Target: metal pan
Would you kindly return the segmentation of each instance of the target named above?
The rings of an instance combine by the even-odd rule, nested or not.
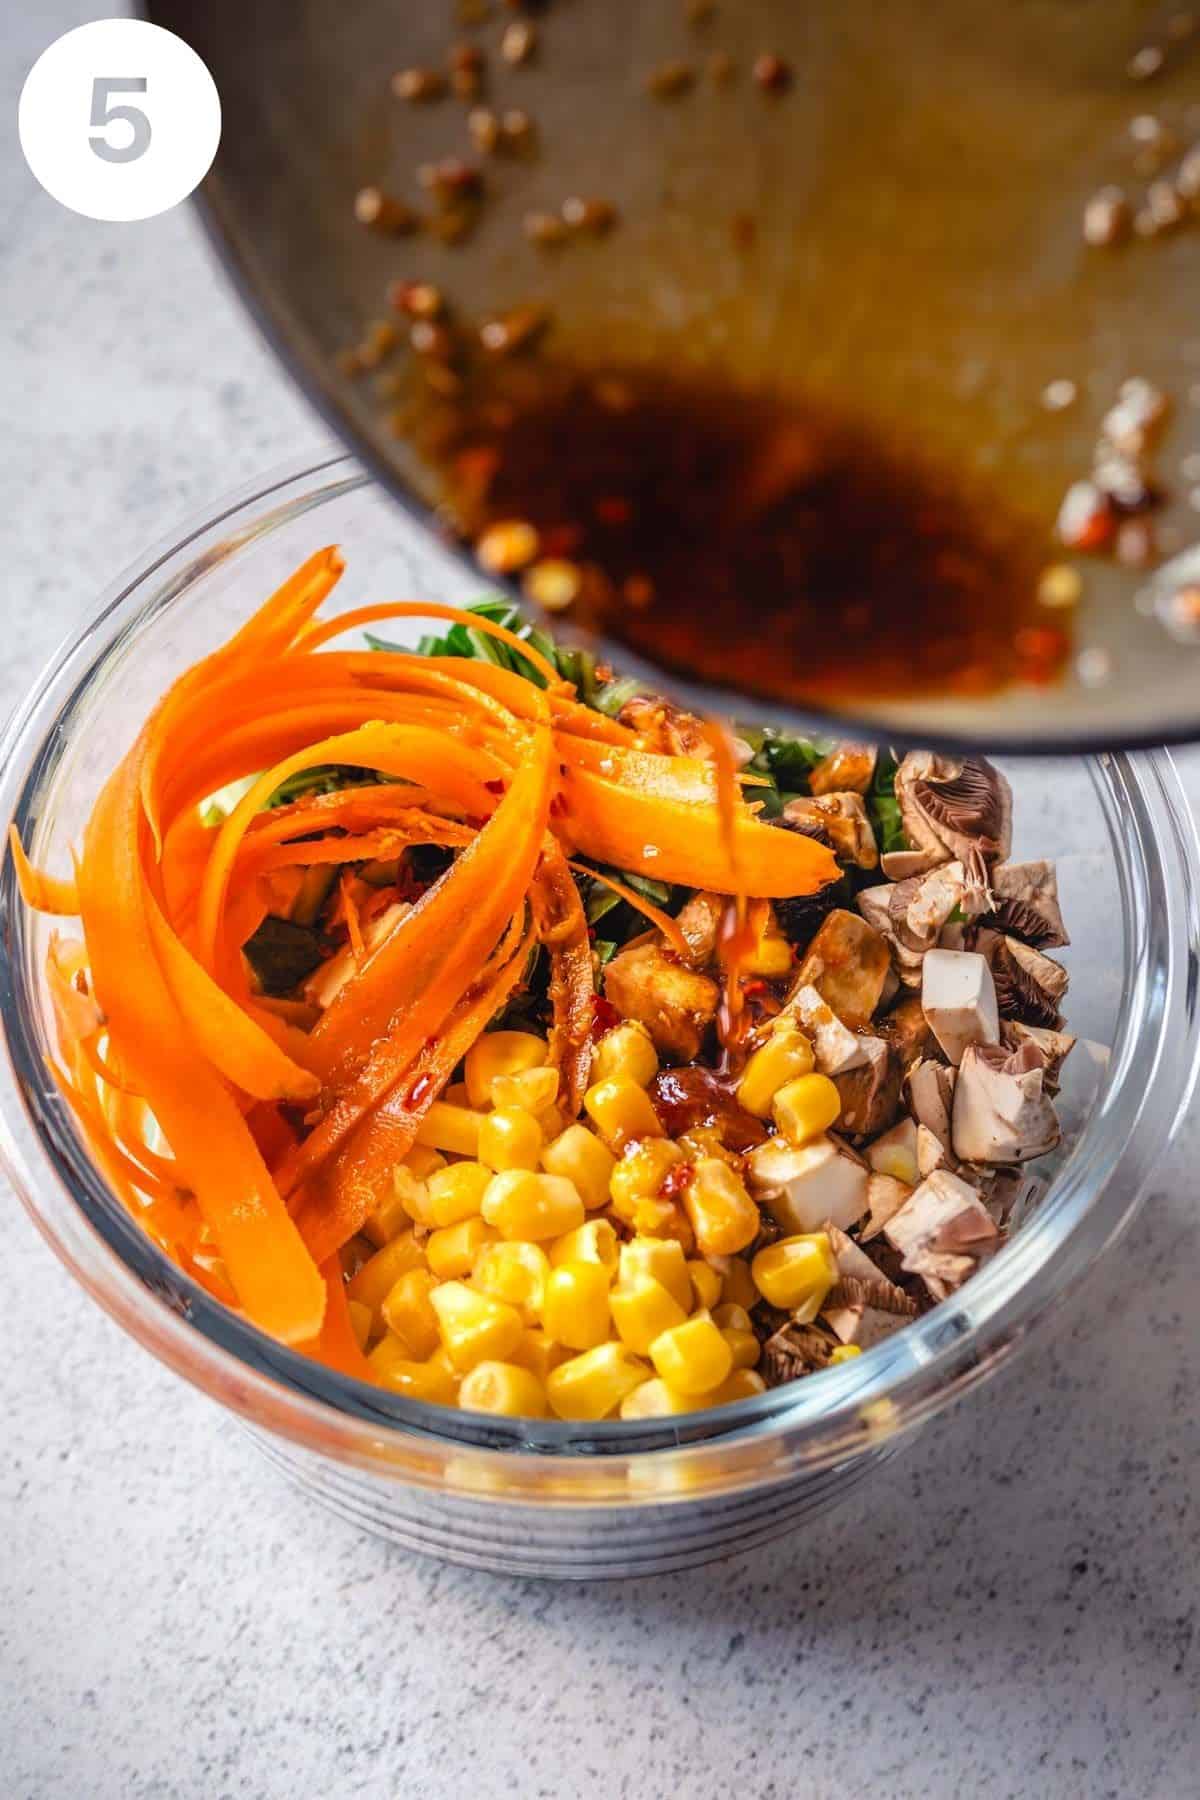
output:
[[[611,366],[722,395],[794,400],[896,469],[910,456],[1006,522],[1008,550],[1031,565],[1065,560],[1052,531],[1063,493],[1091,469],[1101,422],[1127,378],[1144,377],[1170,396],[1174,413],[1156,458],[1154,530],[1169,555],[1200,535],[1200,209],[1172,228],[1107,248],[1086,245],[1080,225],[1090,196],[1116,181],[1143,215],[1153,180],[1171,180],[1184,150],[1200,140],[1200,33],[1180,11],[1153,12],[1128,0],[1012,0],[1003,8],[954,0],[852,0],[802,7],[785,0],[719,0],[708,18],[674,0],[564,0],[532,15],[492,2],[489,18],[468,27],[455,20],[453,0],[403,6],[328,0],[147,0],[146,15],[192,42],[212,70],[223,100],[223,141],[200,201],[238,287],[285,364],[343,437],[410,508],[444,534],[450,493],[435,448],[439,408],[395,404],[417,376],[406,348],[368,374],[345,374],[340,356],[382,317],[395,279],[435,282],[473,322],[536,302],[553,320],[544,352],[557,367],[603,376]],[[762,718],[836,716],[877,733],[1032,750],[1157,742],[1200,736],[1200,650],[1172,614],[1173,572],[1129,567],[1107,554],[1077,560],[1083,595],[1071,613],[1033,614],[1032,627],[1071,628],[1071,652],[1055,680],[914,691],[900,678],[875,691],[815,691],[801,708],[758,690],[735,659],[713,655],[701,670],[654,637],[653,620],[602,614],[601,646],[626,667],[666,666],[673,687],[692,700]],[[456,244],[365,229],[355,218],[355,195],[368,184],[423,206],[416,169],[450,155],[481,161],[487,186],[472,232]],[[473,42],[486,52],[484,105],[525,110],[536,123],[537,155],[476,157],[460,98],[409,105],[389,91],[395,70],[445,67],[453,43]],[[613,232],[546,250],[526,239],[525,214],[556,211],[567,195],[602,196],[620,212]],[[527,63],[510,67],[498,50],[506,25],[533,17],[538,45]],[[655,99],[646,80],[674,59],[693,75],[688,91]],[[763,91],[751,71],[764,52],[787,64],[787,91]],[[746,590],[738,631],[760,632],[764,594]],[[855,542],[871,542],[870,511],[855,523]],[[727,83],[711,59],[730,58]]]

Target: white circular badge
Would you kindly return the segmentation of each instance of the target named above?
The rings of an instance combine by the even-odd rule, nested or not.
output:
[[[206,175],[220,142],[221,110],[217,88],[203,60],[176,34],[141,20],[112,18],[84,25],[63,34],[43,52],[27,77],[19,101],[18,127],[21,146],[29,167],[43,188],[65,207],[98,221],[136,221],[164,212],[185,199]]]

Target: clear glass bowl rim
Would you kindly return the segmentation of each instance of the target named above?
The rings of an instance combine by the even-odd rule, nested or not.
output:
[[[1079,1281],[1132,1215],[1147,1176],[1187,1105],[1199,1052],[1195,949],[1200,940],[1197,835],[1173,763],[1165,750],[1094,758],[1088,766],[1109,831],[1121,892],[1126,981],[1107,1081],[1078,1147],[1032,1220],[957,1296],[855,1361],[736,1406],[667,1422],[578,1424],[497,1420],[420,1405],[345,1378],[275,1344],[193,1285],[138,1229],[92,1165],[49,1076],[31,939],[8,858],[0,872],[0,1019],[8,1065],[0,1090],[0,1158],[42,1235],[91,1295],[152,1353],[261,1431],[388,1483],[542,1506],[661,1505],[702,1494],[735,1493],[836,1468],[897,1439],[998,1368],[1060,1294]],[[161,543],[106,591],[97,610],[54,656],[0,739],[0,819],[14,818],[36,856],[42,803],[74,714],[113,656],[124,653],[139,624],[180,600],[203,572],[278,526],[372,483],[353,460],[341,455],[292,463],[246,485]],[[675,1479],[670,1490],[637,1480],[649,1452],[669,1452]]]

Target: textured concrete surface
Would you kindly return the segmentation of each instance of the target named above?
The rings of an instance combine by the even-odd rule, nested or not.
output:
[[[835,1514],[774,1547],[687,1576],[579,1591],[464,1573],[398,1555],[319,1513],[278,1483],[229,1423],[122,1336],[70,1283],[5,1190],[0,1191],[5,1277],[0,1326],[5,1451],[0,1460],[0,1792],[33,1800],[272,1800],[285,1796],[739,1796],[840,1800],[856,1794],[1174,1799],[1197,1792],[1199,1339],[1195,1324],[1199,1261],[1193,1125],[1163,1165],[1139,1227],[1002,1381],[947,1418]],[[27,177],[9,128],[0,149],[0,466],[5,570],[0,712],[111,575],[187,511],[320,437],[320,427],[283,384],[225,290],[187,212],[128,229],[89,224],[56,208]],[[8,10],[0,27],[0,78],[6,114],[32,56],[58,31],[93,14],[64,0]]]

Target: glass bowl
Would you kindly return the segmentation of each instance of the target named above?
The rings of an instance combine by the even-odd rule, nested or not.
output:
[[[1186,1103],[1196,1070],[1197,843],[1178,779],[1165,751],[1076,761],[1017,760],[1004,765],[1015,790],[1016,855],[1058,855],[1063,908],[1072,935],[1070,1025],[1084,1040],[1066,1066],[1064,1146],[1048,1164],[1048,1190],[1006,1247],[950,1300],[854,1361],[730,1407],[666,1421],[574,1423],[493,1419],[425,1406],[355,1382],[282,1348],[204,1293],[156,1249],[105,1185],[49,1075],[50,1010],[42,973],[49,925],[21,908],[10,860],[0,874],[0,1016],[8,1065],[0,1085],[0,1154],[39,1230],[83,1285],[135,1338],[243,1421],[267,1455],[328,1507],[408,1547],[488,1569],[574,1578],[648,1573],[685,1565],[763,1541],[834,1499],[933,1414],[991,1374],[1121,1230]],[[353,463],[342,458],[281,471],[234,496],[115,585],[83,628],[62,649],[8,727],[0,750],[0,819],[15,818],[36,860],[63,872],[99,785],[171,678],[223,638],[303,558],[321,543],[340,542],[349,567],[327,610],[404,597],[472,598],[473,580],[437,551]]]

